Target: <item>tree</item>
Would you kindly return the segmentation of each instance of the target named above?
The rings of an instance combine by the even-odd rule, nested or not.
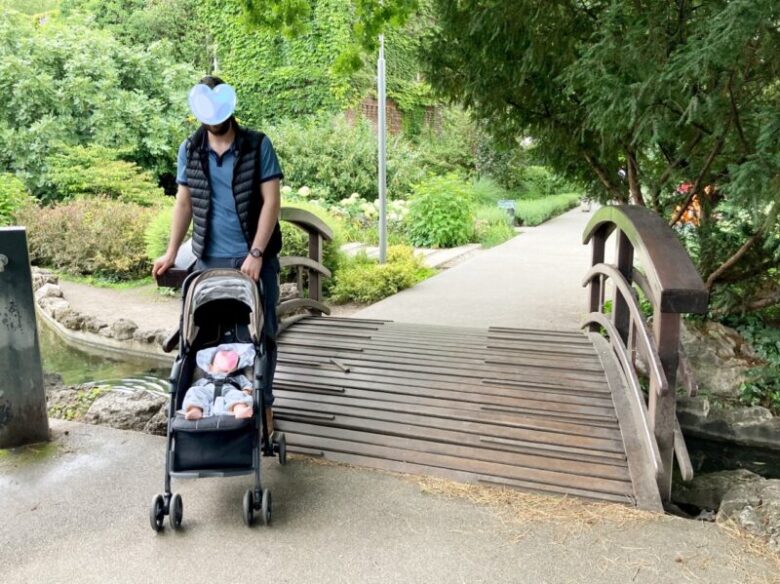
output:
[[[676,228],[693,204],[700,216],[685,227],[683,237],[710,289],[729,291],[731,304],[753,309],[780,300],[777,266],[780,255],[780,227],[778,219],[780,176],[780,7],[776,0],[632,0],[507,0],[488,3],[476,0],[433,0],[435,25],[427,38],[422,55],[430,83],[441,95],[465,105],[476,118],[484,120],[496,138],[512,146],[521,136],[533,136],[537,151],[558,173],[583,183],[597,198],[648,206],[665,215]],[[355,0],[356,14],[360,5],[373,5],[362,30],[374,32],[392,23],[372,2]],[[382,9],[405,11],[410,2],[387,2]],[[274,7],[294,6],[297,0],[275,0]],[[356,36],[366,50],[373,49],[370,39]],[[246,1],[248,10],[256,9],[256,2]]]
[[[194,77],[189,66],[176,64],[161,46],[153,46],[147,49],[124,46],[108,32],[91,29],[77,19],[66,20],[51,18],[43,24],[18,13],[6,11],[0,21],[0,89],[4,96],[0,108],[0,170],[14,172],[41,198],[47,197],[47,166],[49,157],[65,148],[80,145],[93,145],[122,150],[126,159],[159,176],[173,171],[177,146],[188,131],[186,93]]]

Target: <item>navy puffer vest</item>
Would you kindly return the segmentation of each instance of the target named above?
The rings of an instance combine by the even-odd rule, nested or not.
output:
[[[237,215],[249,249],[255,236],[263,201],[260,191],[260,150],[265,137],[263,133],[237,127],[236,134],[237,157],[235,163],[232,183]],[[209,169],[207,133],[202,127],[187,140],[187,160],[186,169],[187,183],[191,193],[193,213],[193,226],[192,245],[193,253],[201,259],[204,255],[209,234],[209,216],[211,196],[212,192],[209,177]],[[281,232],[278,220],[264,252],[264,258],[274,257],[280,252],[282,244]]]

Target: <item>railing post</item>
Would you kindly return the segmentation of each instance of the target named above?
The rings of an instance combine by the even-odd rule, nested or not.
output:
[[[320,234],[313,231],[309,233],[309,257],[319,263],[322,263],[323,247],[322,242],[322,238]],[[322,284],[320,274],[311,269],[308,270],[309,292],[309,297],[314,300],[321,301],[322,291]]]
[[[8,448],[48,440],[48,423],[32,287],[32,281],[25,229],[18,227],[0,228],[0,324],[0,424],[0,448]]]
[[[594,278],[590,283],[588,293],[588,313],[599,312],[602,310],[604,282],[602,278]],[[600,230],[592,237],[592,260],[591,265],[594,266],[604,262],[605,256],[605,248],[606,238],[604,230]],[[592,324],[588,327],[590,332],[598,332],[598,325]]]
[[[622,230],[616,230],[616,242],[617,246],[616,259],[616,266],[629,284],[633,281],[634,248],[631,242]],[[630,314],[626,300],[622,296],[616,287],[613,302],[613,322],[621,337],[624,343],[628,344],[629,331],[630,327]]]
[[[652,382],[649,393],[649,405],[648,412],[663,464],[663,469],[657,478],[661,499],[668,502],[671,498],[672,474],[674,455],[674,426],[676,419],[676,377],[679,361],[679,351],[681,315],[676,313],[661,313],[660,308],[656,308],[653,319],[653,332],[659,356],[668,384],[669,391],[664,395],[659,395],[658,389]]]

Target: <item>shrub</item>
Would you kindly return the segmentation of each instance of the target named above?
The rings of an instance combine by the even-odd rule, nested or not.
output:
[[[14,222],[16,214],[26,207],[35,206],[35,199],[27,191],[23,182],[14,175],[9,173],[0,174],[0,226],[8,225]]]
[[[440,175],[453,172],[473,177],[476,171],[476,159],[474,155],[478,143],[482,136],[475,124],[471,121],[468,114],[459,108],[451,107],[442,110],[442,123],[440,129],[432,128],[427,130],[424,137],[420,142],[420,163],[430,175]]]
[[[520,181],[519,190],[524,197],[531,198],[545,197],[553,194],[562,192],[567,186],[566,182],[555,175],[547,168],[543,166],[525,166],[520,172]]]
[[[146,227],[144,234],[145,249],[147,257],[150,261],[154,261],[166,252],[170,238],[171,228],[174,206],[171,204],[160,208],[152,218]],[[187,232],[187,237],[191,236],[191,223]]]
[[[499,208],[495,206],[484,206],[478,208],[476,213],[475,232],[475,239],[484,247],[488,248],[502,243],[514,237],[515,233],[512,220],[504,209]]]
[[[452,247],[468,243],[472,238],[474,221],[472,192],[468,185],[457,175],[452,174],[441,177],[435,177],[415,186],[407,221],[410,240],[413,245],[424,247]]]
[[[306,186],[321,193],[326,202],[333,203],[348,197],[355,191],[372,202],[377,196],[377,150],[376,137],[369,124],[364,120],[354,125],[348,124],[342,116],[330,119],[315,118],[304,122],[285,121],[268,130],[283,166],[287,182],[296,188]],[[417,161],[417,156],[409,143],[399,136],[388,138],[387,184],[389,193],[395,198],[404,198],[411,189],[411,184],[420,180],[425,176]]]
[[[52,201],[67,200],[79,197],[104,196],[126,202],[149,206],[159,204],[165,201],[163,191],[157,185],[151,174],[142,170],[136,164],[119,159],[120,152],[115,150],[98,146],[81,147],[63,148],[63,150],[49,157],[47,161],[49,169],[45,177],[51,189],[44,199]]]
[[[412,286],[432,275],[434,271],[423,266],[421,257],[414,255],[412,248],[405,246],[392,246],[388,248],[387,261],[384,265],[369,259],[364,253],[344,262],[335,275],[330,294],[331,300],[337,303],[354,302],[366,303],[375,302]]]
[[[487,205],[495,205],[500,200],[513,198],[509,192],[498,184],[496,181],[490,178],[481,178],[473,182],[471,189],[474,199],[478,204]]]
[[[515,217],[518,223],[527,226],[536,226],[566,211],[575,207],[579,204],[580,195],[576,193],[566,193],[538,199],[529,199],[516,201]]]
[[[76,275],[94,275],[113,280],[127,280],[146,276],[150,267],[145,252],[144,231],[152,212],[138,205],[98,197],[88,200],[80,199],[50,207],[29,207],[20,212],[18,219],[28,230],[28,240],[32,262]]]

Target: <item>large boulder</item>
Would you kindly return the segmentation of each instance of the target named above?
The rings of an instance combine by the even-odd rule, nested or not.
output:
[[[101,396],[94,401],[84,417],[84,421],[94,424],[105,425],[119,429],[143,431],[149,422],[160,410],[167,401],[167,397],[163,394],[159,394],[143,391],[126,393],[115,391],[111,391]]]
[[[763,480],[761,476],[743,469],[727,471],[696,475],[690,483],[674,483],[672,498],[674,502],[693,506],[699,509],[713,511],[718,510],[725,495],[737,486],[754,483]]]
[[[769,480],[760,479],[756,481],[746,482],[735,486],[724,495],[717,517],[718,523],[733,522],[741,529],[757,537],[764,539],[772,550],[780,553],[780,480],[776,479]]]
[[[47,270],[46,270],[33,266],[31,269],[32,280],[33,286],[33,290],[36,291],[43,286],[47,284],[58,284],[58,277]]]
[[[746,340],[735,330],[715,322],[708,321],[700,323],[685,323],[682,333],[682,343],[701,392],[710,394],[721,399],[733,400],[737,398],[740,386],[745,381],[747,370],[761,363]]]
[[[150,434],[161,435],[167,435],[168,413],[169,402],[166,402],[150,420],[144,426],[143,431]]]
[[[761,406],[745,407],[714,407],[706,396],[698,396],[694,398],[683,397],[678,399],[677,406],[678,419],[685,435],[753,447],[780,450],[780,417],[776,417],[767,409]]]
[[[62,298],[63,294],[62,289],[58,285],[50,283],[46,283],[36,290],[35,295],[36,301],[40,301],[43,298],[49,297],[53,297]]]

